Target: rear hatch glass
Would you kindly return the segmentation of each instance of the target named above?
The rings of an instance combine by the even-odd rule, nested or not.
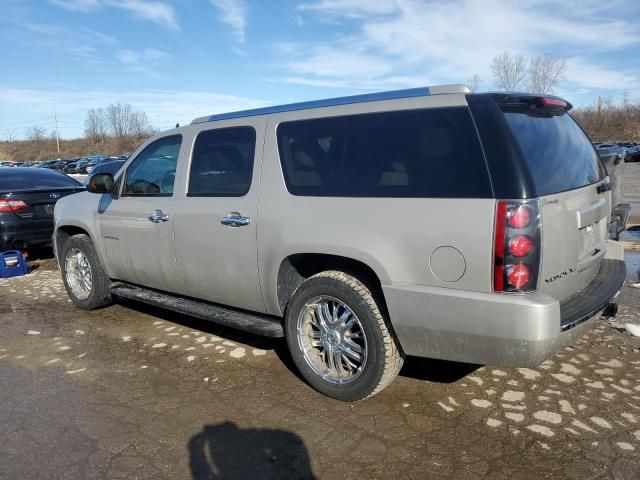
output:
[[[506,120],[520,148],[532,178],[538,196],[542,196],[574,189],[596,183],[604,178],[605,173],[592,144],[579,126],[568,113],[557,115],[533,115],[520,112],[514,109],[503,109]]]

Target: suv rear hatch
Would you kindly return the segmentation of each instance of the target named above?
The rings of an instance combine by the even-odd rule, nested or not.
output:
[[[570,104],[559,98],[516,94],[468,95],[469,104],[482,139],[493,181],[496,199],[538,199],[540,237],[537,246],[540,265],[537,278],[527,289],[537,289],[561,301],[585,289],[594,279],[600,270],[607,248],[609,219],[611,210],[611,195],[606,172],[590,140],[569,114]]]

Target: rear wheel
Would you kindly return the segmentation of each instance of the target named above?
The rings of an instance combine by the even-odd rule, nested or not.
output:
[[[84,309],[92,310],[110,304],[112,300],[110,290],[110,282],[101,265],[90,237],[85,234],[79,234],[68,238],[62,247],[60,254],[60,262],[63,281],[66,290],[73,303]]]
[[[326,271],[310,277],[299,287],[289,303],[285,319],[287,341],[293,359],[300,372],[312,387],[324,394],[342,401],[357,401],[375,394],[387,386],[397,375],[403,363],[402,355],[378,305],[371,291],[357,278],[340,271]]]

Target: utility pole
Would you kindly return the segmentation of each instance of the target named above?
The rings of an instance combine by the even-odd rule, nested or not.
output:
[[[59,134],[58,129],[57,112],[54,111],[55,129],[56,137],[57,149],[58,155],[60,152]]]

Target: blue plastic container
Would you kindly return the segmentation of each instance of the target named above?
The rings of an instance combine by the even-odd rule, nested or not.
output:
[[[16,250],[12,250],[10,251],[6,251],[0,252],[0,278],[9,278],[23,275],[28,273],[28,266],[26,261],[21,252]]]

